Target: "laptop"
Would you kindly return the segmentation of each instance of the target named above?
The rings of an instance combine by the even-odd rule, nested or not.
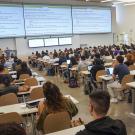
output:
[[[71,60],[67,60],[67,61],[68,66],[71,62]]]
[[[88,71],[90,71],[92,67],[93,66],[88,66]]]
[[[113,68],[108,68],[106,69],[107,75],[112,75],[113,73]]]

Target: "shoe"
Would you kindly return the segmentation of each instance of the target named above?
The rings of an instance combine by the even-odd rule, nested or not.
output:
[[[118,103],[118,102],[117,98],[113,98],[109,101],[112,103]]]

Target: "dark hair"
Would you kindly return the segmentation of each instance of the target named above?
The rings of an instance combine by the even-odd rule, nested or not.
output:
[[[101,65],[102,63],[100,59],[98,58],[97,60],[97,58],[94,60],[94,64],[97,65]]]
[[[104,91],[95,91],[97,92],[92,92],[89,96],[92,104],[96,113],[99,115],[106,115],[109,109],[110,105],[110,96],[108,92]]]
[[[1,73],[4,69],[4,65],[2,64],[0,64],[0,71]]]
[[[46,98],[46,102],[49,108],[50,108],[55,111],[59,111],[58,110],[64,109],[63,102],[63,97],[58,87],[54,84],[48,81],[45,83],[44,82],[43,89],[44,95]]]
[[[6,124],[0,124],[0,135],[26,135],[26,133],[24,129],[19,125],[15,123],[10,123]]]
[[[22,62],[21,65],[21,70],[26,71],[28,67],[27,68],[27,63],[26,62]]]
[[[0,84],[4,84],[6,87],[10,86],[11,80],[11,76],[9,75],[1,74],[0,77]]]
[[[81,60],[85,60],[85,56],[81,56]]]
[[[95,58],[100,58],[100,54],[98,53],[96,53],[95,56]]]
[[[124,57],[120,55],[116,57],[116,59],[119,63],[123,63],[124,59]]]

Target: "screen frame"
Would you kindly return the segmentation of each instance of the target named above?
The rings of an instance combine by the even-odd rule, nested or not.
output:
[[[27,40],[28,48],[44,48],[45,46],[45,42],[44,45],[44,46],[31,47],[29,45],[29,40],[35,40],[42,39],[43,41],[44,42],[44,39],[42,38],[31,38],[33,39],[29,39]]]

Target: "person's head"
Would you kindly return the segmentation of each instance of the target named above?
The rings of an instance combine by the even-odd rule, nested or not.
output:
[[[116,57],[117,62],[121,64],[124,62],[124,57],[120,55]]]
[[[94,65],[102,65],[102,64],[100,59],[95,59],[94,61]]]
[[[85,56],[81,56],[81,60],[84,61],[85,60]]]
[[[89,105],[89,109],[90,113],[94,118],[95,119],[96,119],[106,116],[110,106],[110,96],[108,92],[104,91],[95,91],[97,92],[92,92],[89,96],[90,100]]]
[[[15,123],[10,123],[6,124],[0,124],[0,135],[26,135],[26,133],[24,129],[19,125]]]
[[[4,64],[0,64],[0,72],[3,72],[4,70]]]
[[[9,75],[1,74],[0,77],[0,84],[2,84],[6,87],[10,86],[11,81],[11,77]]]
[[[100,58],[100,54],[98,53],[96,53],[95,56],[95,58]]]
[[[43,89],[44,95],[46,99],[47,104],[51,109],[55,111],[59,110],[63,108],[62,104],[63,98],[62,94],[59,89],[56,85],[48,81],[45,83],[44,82]]]
[[[22,62],[21,65],[21,69],[24,70],[28,68],[27,65],[27,63],[26,62]]]
[[[132,54],[128,54],[126,55],[127,61],[133,61],[133,55]]]

